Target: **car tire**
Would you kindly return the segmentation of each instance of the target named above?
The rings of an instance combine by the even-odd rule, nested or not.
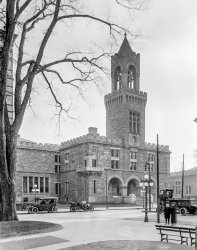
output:
[[[37,207],[33,207],[32,210],[32,211],[34,214],[38,213],[38,208]]]
[[[77,209],[73,206],[70,207],[70,212],[75,212],[76,210]]]
[[[53,211],[51,212],[57,212],[57,207],[55,206],[54,207],[53,206],[51,210]]]
[[[182,216],[186,216],[187,214],[187,209],[185,208],[180,208],[180,213]]]
[[[29,207],[28,209],[28,213],[32,213],[32,207]]]

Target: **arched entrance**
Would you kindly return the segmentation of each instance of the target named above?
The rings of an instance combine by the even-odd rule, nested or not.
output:
[[[135,194],[137,198],[138,196],[139,198],[140,194],[139,181],[136,179],[132,179],[128,182],[127,189],[127,196],[129,196],[131,194]]]
[[[111,196],[121,196],[121,188],[122,184],[120,180],[119,179],[115,177],[116,178],[112,178],[109,182],[108,187],[108,195]]]

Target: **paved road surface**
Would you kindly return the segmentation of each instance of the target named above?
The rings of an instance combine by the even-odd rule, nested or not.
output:
[[[6,239],[0,240],[0,249],[4,250],[32,249],[38,250],[63,249],[82,244],[95,243],[92,246],[88,245],[68,249],[127,249],[130,243],[129,249],[138,249],[142,250],[147,249],[155,249],[154,246],[159,247],[159,243],[162,248],[156,248],[159,249],[178,249],[179,245],[163,244],[160,243],[160,236],[155,229],[156,217],[156,213],[149,214],[149,222],[146,223],[143,221],[144,217],[144,213],[139,209],[134,209],[130,208],[121,210],[120,209],[96,211],[92,212],[77,212],[73,213],[62,211],[58,213],[22,214],[18,215],[20,220],[31,220],[52,222],[61,224],[64,228],[58,231],[36,235],[27,236],[16,238]],[[179,223],[182,224],[197,224],[197,216],[187,216],[183,217],[178,217]],[[179,249],[190,249],[190,247],[185,247]],[[144,242],[144,249],[142,243],[142,239]],[[106,243],[106,248],[103,248],[104,246]]]

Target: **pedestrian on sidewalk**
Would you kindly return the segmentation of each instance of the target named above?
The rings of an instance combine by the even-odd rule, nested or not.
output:
[[[176,219],[176,205],[177,204],[173,203],[171,205],[171,219],[172,227],[175,223],[176,225],[177,220]]]
[[[170,218],[171,212],[171,208],[169,204],[170,203],[166,203],[166,205],[164,209],[164,211],[165,223],[169,225]]]

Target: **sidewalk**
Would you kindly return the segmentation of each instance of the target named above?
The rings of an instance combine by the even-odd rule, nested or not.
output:
[[[72,247],[63,248],[60,250],[99,250],[103,249],[110,250],[118,249],[123,250],[129,249],[134,250],[181,250],[194,250],[194,248],[189,246],[175,244],[169,243],[164,243],[152,241],[138,241],[118,240],[116,241],[103,241],[92,243],[74,246]]]

